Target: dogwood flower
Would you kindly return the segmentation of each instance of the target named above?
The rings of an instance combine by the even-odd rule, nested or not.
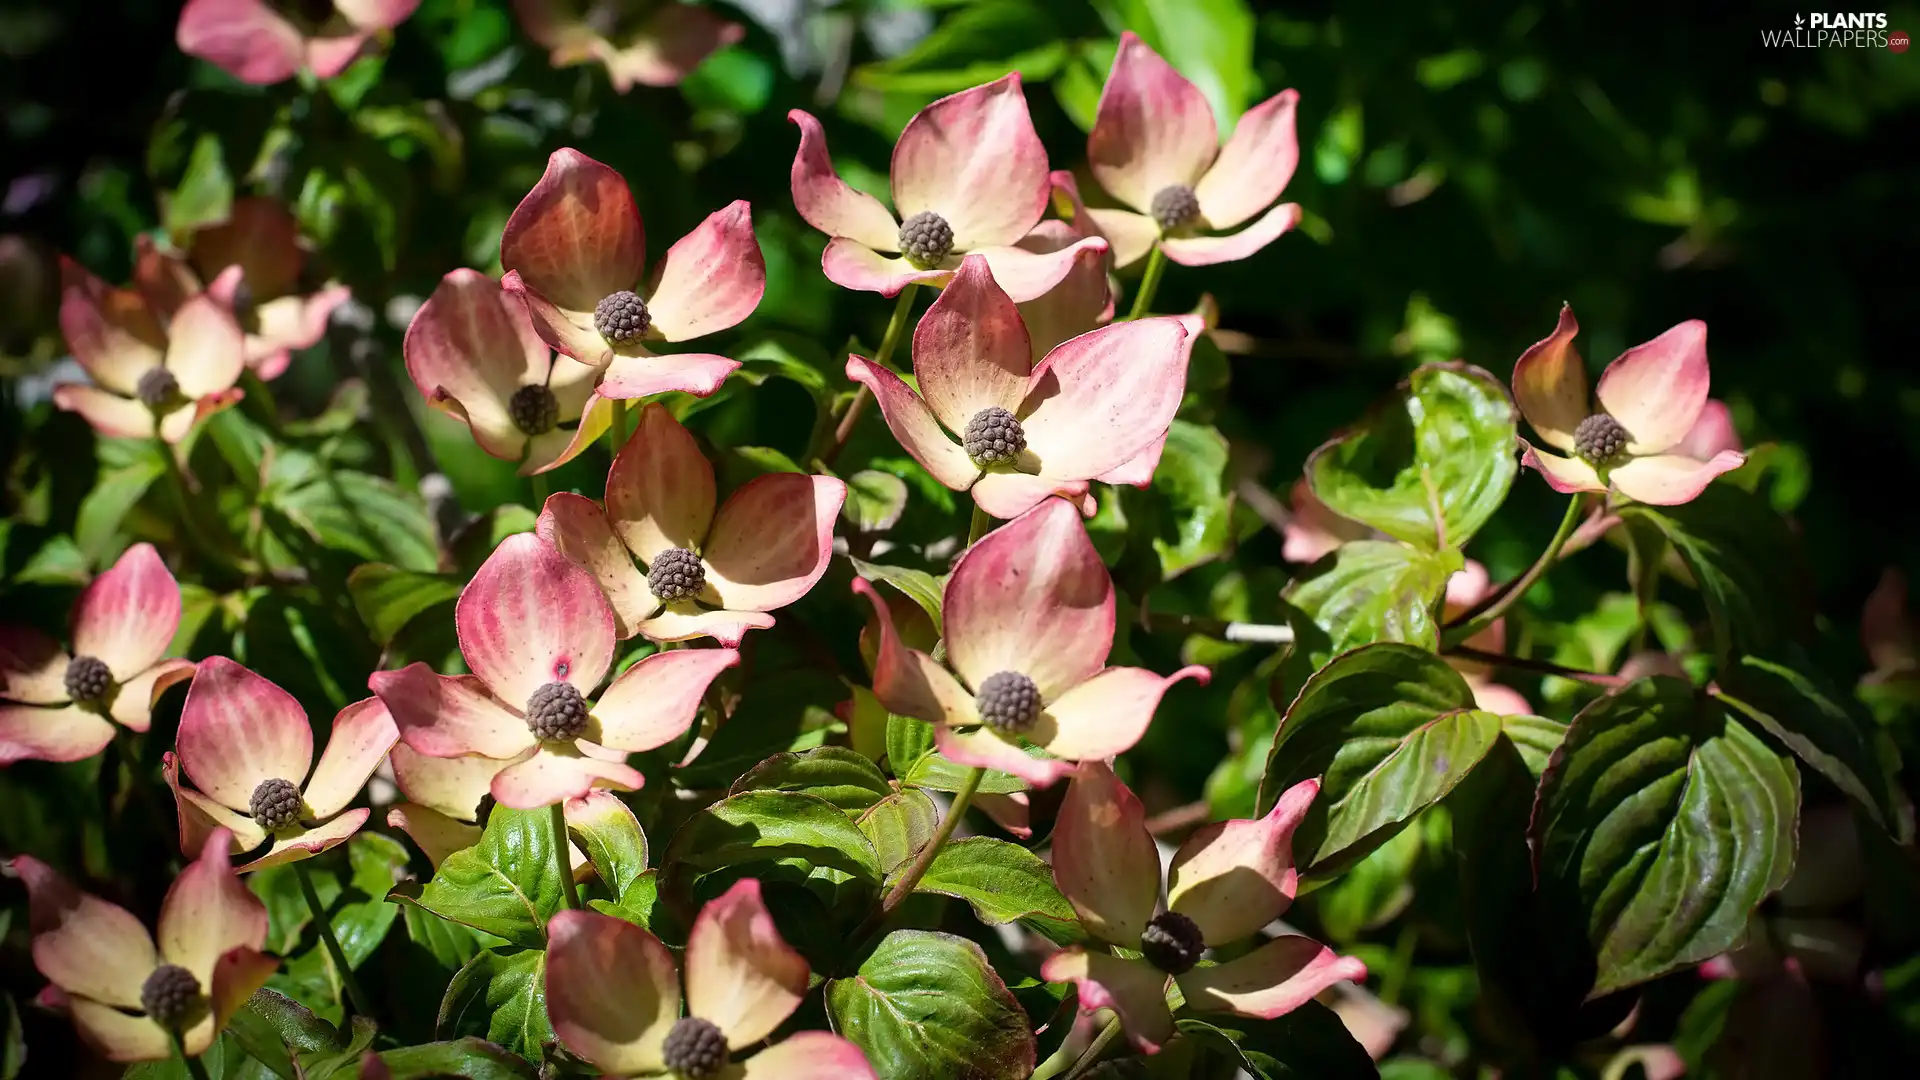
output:
[[[761,897],[759,881],[744,878],[701,909],[689,935],[685,953],[685,1015],[681,1016],[682,980],[669,950],[652,933],[624,920],[586,910],[561,910],[548,921],[546,1006],[560,1044],[608,1076],[728,1077],[734,1080],[875,1080],[876,1075],[859,1047],[824,1030],[799,1032],[730,1066],[731,1055],[766,1039],[800,1004],[809,987],[807,961],[782,939]]]
[[[296,3],[276,3],[269,0],[187,0],[176,31],[176,43],[183,52],[215,64],[244,82],[266,86],[292,77],[304,68],[323,79],[337,76],[349,66],[373,37],[398,25],[411,16],[421,0],[302,0]]]
[[[1209,669],[1191,665],[1165,677],[1144,669],[1105,666],[1113,640],[1115,601],[1112,582],[1073,506],[1051,498],[980,540],[958,560],[944,589],[944,630],[950,672],[927,654],[904,646],[888,610],[870,583],[857,577],[852,586],[872,602],[881,626],[872,689],[889,711],[935,723],[937,750],[954,763],[1002,769],[1042,788],[1073,772],[1074,763],[1107,759],[1130,748],[1140,739],[1167,688],[1186,677],[1206,683]],[[1052,756],[1035,759],[1020,748],[1023,738]]]
[[[1476,708],[1501,715],[1526,715],[1534,712],[1532,705],[1520,692],[1493,680],[1493,669],[1484,663],[1447,655],[1446,660],[1465,680],[1472,691]],[[1448,578],[1443,603],[1443,620],[1450,622],[1462,616],[1487,597],[1492,590],[1490,575],[1484,565],[1469,558],[1461,569]],[[1503,616],[1463,643],[1466,647],[1501,655],[1505,650],[1505,621]]]
[[[553,353],[536,331],[523,303],[486,275],[466,268],[448,272],[411,321],[402,348],[409,376],[428,402],[468,426],[477,444],[493,457],[519,462],[522,476],[545,472],[571,461],[610,426],[613,406],[594,387],[597,369]]]
[[[707,7],[675,2],[634,4],[626,0],[514,0],[514,9],[526,34],[550,52],[550,65],[560,68],[598,61],[605,66],[614,89],[623,94],[636,85],[661,87],[677,85],[715,51],[740,41],[745,29]]]
[[[230,267],[202,294],[188,298],[171,315],[161,315],[139,291],[109,287],[76,263],[64,257],[60,324],[70,350],[94,384],[57,383],[52,395],[59,408],[81,414],[101,435],[148,439],[158,433],[167,443],[179,443],[198,421],[238,401],[244,394],[234,386],[245,366],[246,347],[242,329],[221,297],[230,297],[243,271]]]
[[[230,864],[231,837],[216,830],[168,890],[158,918],[158,940],[127,910],[80,891],[50,867],[27,854],[15,857],[8,866],[28,887],[31,946],[36,966],[60,991],[81,1035],[115,1063],[169,1058],[176,1033],[187,1056],[206,1052],[230,1018],[276,969],[278,961],[261,953],[269,929],[265,906],[239,881]]]
[[[1297,203],[1273,204],[1288,184],[1300,156],[1294,127],[1298,92],[1288,89],[1243,113],[1225,147],[1220,146],[1215,116],[1204,94],[1130,31],[1124,33],[1097,107],[1095,123],[1088,140],[1089,167],[1102,188],[1132,210],[1094,209],[1091,214],[1113,247],[1116,266],[1127,266],[1148,253],[1157,241],[1168,258],[1183,265],[1198,266],[1247,258],[1298,224],[1302,212]]]
[[[335,282],[302,296],[300,278],[307,253],[300,244],[298,225],[290,211],[276,199],[246,196],[235,201],[227,221],[195,231],[186,252],[163,250],[145,236],[140,237],[133,281],[157,311],[169,317],[190,297],[205,291],[202,283],[218,281],[233,286],[216,298],[233,311],[245,334],[245,364],[265,380],[277,379],[289,367],[292,351],[313,347],[323,338],[331,313],[352,296],[349,287]],[[223,277],[224,271],[236,265],[242,269],[238,279]]]
[[[1081,238],[1063,249],[1040,253],[1017,245],[1041,220],[1049,200],[1048,163],[1028,110],[1017,72],[935,101],[909,120],[895,145],[890,170],[892,199],[898,220],[877,198],[849,187],[835,172],[819,120],[797,108],[787,114],[802,132],[790,177],[797,212],[809,223],[832,238],[821,259],[825,276],[843,287],[893,296],[912,283],[945,285],[969,252],[984,256],[999,284],[1017,301],[1033,300],[1048,292],[1068,274],[1079,249],[1105,250],[1106,242],[1098,237]]]
[[[618,634],[623,639],[639,633],[655,641],[682,641],[709,635],[727,647],[737,646],[747,629],[774,626],[772,611],[797,601],[821,578],[831,557],[833,525],[846,497],[846,485],[837,478],[781,472],[759,476],[737,489],[716,511],[713,470],[690,434],[657,402],[644,408],[636,431],[616,457],[607,478],[605,506],[573,493],[550,495],[537,523],[538,534],[595,577],[611,605]]]
[[[1746,459],[1738,450],[1722,449],[1703,462],[1680,449],[1699,421],[1708,399],[1709,369],[1706,351],[1706,324],[1697,320],[1681,323],[1651,341],[1628,350],[1606,367],[1594,393],[1598,407],[1591,406],[1584,362],[1571,343],[1579,328],[1570,306],[1563,306],[1555,332],[1530,348],[1517,361],[1512,381],[1515,398],[1525,418],[1543,442],[1574,455],[1569,458],[1542,452],[1523,440],[1522,464],[1538,470],[1553,489],[1564,493],[1616,491],[1626,498],[1653,505],[1678,505],[1694,499],[1714,477],[1739,467]]]
[[[1133,1042],[1146,1053],[1156,1052],[1175,1032],[1165,995],[1169,978],[1177,984],[1189,1009],[1272,1019],[1294,1010],[1337,982],[1365,980],[1366,965],[1302,935],[1279,935],[1236,960],[1200,967],[1204,951],[1253,936],[1288,908],[1298,887],[1290,840],[1319,789],[1318,780],[1305,780],[1288,789],[1264,818],[1213,823],[1194,833],[1174,855],[1167,876],[1167,909],[1156,914],[1160,893],[1160,860],[1139,800],[1104,762],[1083,763],[1068,789],[1055,826],[1052,861],[1057,884],[1094,938],[1144,955],[1134,960],[1075,946],[1052,955],[1041,968],[1043,979],[1076,984],[1082,1011],[1113,1008]]]
[[[1018,516],[1053,494],[1074,499],[1089,516],[1095,511],[1088,482],[1112,476],[1119,482],[1139,482],[1137,458],[1164,440],[1183,396],[1187,363],[1201,323],[1194,317],[1159,317],[1109,325],[1065,341],[1034,365],[1029,332],[1012,300],[991,275],[986,259],[970,254],[915,328],[913,353],[918,392],[892,371],[858,355],[847,358],[846,375],[873,390],[887,424],[903,447],[943,485],[970,492],[981,509],[1002,519]]]
[[[387,824],[408,834],[436,868],[450,855],[479,843],[484,831],[478,821],[483,800],[490,794],[492,778],[513,762],[474,755],[440,758],[418,753],[402,742],[395,745],[389,755],[397,785],[408,800],[388,809]],[[632,811],[606,789],[594,789],[581,798],[568,800],[563,811],[569,823],[577,826],[596,816],[620,813],[632,819]],[[578,882],[592,876],[592,865],[578,846],[569,841],[569,863]]]
[[[183,710],[175,752],[163,758],[163,774],[176,797],[182,850],[192,850],[217,828],[230,831],[237,853],[249,852],[272,840],[270,851],[238,868],[246,872],[310,858],[347,841],[366,822],[370,809],[347,809],[398,738],[395,723],[380,699],[370,698],[348,705],[334,718],[327,747],[315,764],[312,729],[299,703],[281,687],[224,656],[201,661]],[[182,769],[198,790],[180,784]]]
[[[505,289],[523,298],[538,334],[559,352],[603,371],[600,394],[618,400],[678,390],[705,397],[716,389],[739,363],[713,354],[656,355],[647,348],[647,341],[682,342],[732,327],[752,313],[765,291],[765,265],[744,199],[717,211],[670,248],[649,281],[643,282],[645,243],[643,224],[626,181],[614,169],[565,147],[552,153],[543,177],[510,215],[500,243]]]
[[[95,578],[78,596],[70,613],[72,655],[33,628],[0,623],[0,766],[24,759],[74,761],[92,757],[114,739],[114,722],[139,733],[149,729],[151,709],[168,688],[193,674],[193,661],[165,658],[181,619],[182,604],[178,585],[151,544],[132,545],[109,570]]]
[[[613,612],[592,577],[534,534],[520,533],[503,540],[460,594],[455,613],[458,641],[470,675],[442,676],[423,663],[372,674],[368,684],[391,711],[409,748],[434,758],[476,755],[510,762],[488,785],[500,805],[533,810],[582,796],[597,786],[631,791],[641,786],[642,775],[624,762],[627,755],[665,745],[687,730],[713,677],[739,660],[732,649],[690,649],[656,653],[629,667],[592,705],[586,699],[611,668],[616,637]]]

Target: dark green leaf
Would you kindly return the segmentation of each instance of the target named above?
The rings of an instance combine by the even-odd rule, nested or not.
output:
[[[592,814],[567,813],[569,836],[588,857],[601,880],[616,897],[622,896],[647,868],[648,843],[634,812],[616,796],[595,800]]]
[[[1321,649],[1313,650],[1318,661],[1359,646],[1379,642],[1401,642],[1432,651],[1438,648],[1439,615],[1448,579],[1465,564],[1458,551],[1426,552],[1400,543],[1360,540],[1340,546],[1332,566],[1315,577],[1290,587],[1286,597],[1325,631],[1328,639]]]
[[[889,713],[886,731],[886,752],[889,769],[897,776],[905,777],[923,757],[933,752],[934,740],[934,729],[931,723],[914,718]]]
[[[804,868],[829,868],[876,887],[882,878],[878,857],[872,845],[848,816],[833,804],[815,796],[787,791],[753,791],[731,796],[691,816],[674,835],[662,860],[662,892],[691,908],[692,888],[699,878],[721,868],[788,860]]]
[[[923,571],[874,563],[848,556],[856,573],[870,581],[886,583],[893,586],[920,606],[931,619],[937,635],[944,634],[942,608],[945,579]]]
[[[1225,475],[1229,454],[1227,440],[1214,428],[1176,419],[1170,427],[1160,461],[1153,474],[1151,488],[1157,500],[1158,526],[1151,542],[1160,562],[1162,579],[1171,579],[1192,568],[1225,555],[1231,546],[1232,497],[1226,487]]]
[[[219,137],[211,132],[199,137],[188,160],[185,172],[173,193],[163,199],[165,229],[182,242],[199,228],[223,222],[230,216],[235,186],[226,166]]]
[[[276,499],[277,507],[319,544],[375,562],[385,562],[424,574],[438,569],[439,553],[434,527],[421,501],[384,478],[344,470],[331,472]]]
[[[81,551],[93,565],[103,567],[118,552],[117,539],[122,521],[165,470],[165,465],[156,453],[139,458],[136,463],[103,473],[80,504],[74,526],[73,536]]]
[[[856,69],[855,83],[872,90],[918,94],[945,94],[988,82],[1013,69],[1037,83],[1049,79],[1065,57],[1066,47],[1046,7],[1013,0],[987,0],[966,7],[945,19],[903,55]]]
[[[1122,25],[1134,29],[1207,97],[1223,136],[1250,103],[1256,85],[1253,69],[1254,20],[1245,0],[1117,0]]]
[[[824,999],[835,1030],[860,1047],[878,1074],[893,1080],[945,1080],[962,1075],[972,1080],[1027,1080],[1035,1066],[1035,1043],[1025,1015],[978,945],[965,939],[930,931],[900,930],[888,935],[853,977],[828,981]]]
[[[1798,561],[1794,553],[1794,542],[1783,519],[1759,497],[1730,484],[1715,483],[1686,505],[1663,507],[1630,504],[1619,511],[1625,520],[1646,522],[1663,534],[1683,559],[1700,590],[1713,625],[1722,665],[1738,654],[1776,655],[1779,647],[1796,636],[1804,623],[1793,587]]]
[[[897,524],[907,505],[908,491],[905,481],[893,474],[872,469],[862,469],[847,477],[848,493],[842,517],[861,532],[884,532]]]
[[[546,953],[538,948],[498,952],[490,950],[479,954],[451,980],[436,1020],[436,1038],[484,1029],[488,1040],[537,1063],[543,1059],[543,1044],[555,1037],[545,1007]]]
[[[966,901],[982,921],[994,925],[1021,920],[1062,944],[1082,937],[1074,910],[1055,885],[1051,867],[1032,852],[1013,843],[989,837],[970,837],[948,843],[938,852],[915,890],[946,895]]]
[[[436,605],[457,599],[465,581],[454,576],[417,572],[382,563],[368,563],[358,567],[348,576],[347,587],[355,608],[376,643],[385,646],[416,616]]]
[[[952,793],[959,791],[968,778],[969,768],[955,764],[936,752],[928,752],[917,759],[905,775],[900,778],[903,783],[929,790]],[[996,770],[988,770],[979,783],[978,792],[989,794],[1008,794],[1028,790],[1026,782],[1011,774]],[[1030,748],[1029,755],[1037,755],[1038,751]]]
[[[440,917],[504,938],[513,944],[534,948],[545,947],[545,921],[560,907],[560,884],[548,811],[519,811],[496,805],[490,813],[480,844],[449,856],[423,888],[404,886],[393,891],[396,898],[414,903]]]
[[[892,786],[876,765],[864,756],[840,747],[826,746],[798,753],[784,753],[768,758],[739,778],[732,786],[730,794],[759,790],[801,791],[819,797],[849,812],[859,812],[892,793]]]
[[[435,1077],[459,1077],[465,1080],[533,1080],[537,1070],[525,1060],[498,1046],[478,1038],[465,1038],[457,1040],[431,1043],[386,1051],[380,1054],[380,1060],[388,1070],[392,1080],[424,1080]]]
[[[1258,1080],[1336,1080],[1376,1077],[1380,1074],[1366,1050],[1348,1030],[1341,1018],[1325,1005],[1311,1001],[1273,1020],[1231,1016],[1209,1021],[1183,1018],[1177,1022],[1178,1031],[1231,1058]]]

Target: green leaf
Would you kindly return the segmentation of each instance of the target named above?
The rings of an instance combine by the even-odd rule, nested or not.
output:
[[[537,1064],[543,1057],[543,1044],[555,1037],[545,1006],[545,979],[546,953],[539,948],[500,952],[489,950],[478,954],[450,981],[436,1021],[436,1037],[484,1028],[488,1040]]]
[[[1225,138],[1250,102],[1256,85],[1253,70],[1254,19],[1245,0],[1120,0],[1115,4],[1123,25],[1132,29],[1202,91],[1212,108],[1220,137]]]
[[[733,783],[730,795],[756,790],[800,791],[819,797],[850,813],[862,810],[894,792],[892,786],[876,765],[864,756],[840,747],[826,746],[798,753],[777,754],[760,763]]]
[[[886,732],[886,750],[888,766],[896,776],[905,777],[922,758],[933,752],[935,738],[933,725],[925,721],[889,713]]]
[[[920,570],[873,563],[854,557],[848,557],[856,573],[870,581],[888,583],[918,604],[931,619],[937,635],[944,635],[942,608],[945,579]]]
[[[421,573],[382,563],[368,563],[355,568],[348,576],[347,587],[354,606],[375,642],[384,647],[415,617],[436,605],[456,599],[464,586],[464,580],[451,575]]]
[[[1660,507],[1630,504],[1619,511],[1626,520],[1646,522],[1664,535],[1685,562],[1701,592],[1713,626],[1722,665],[1738,654],[1775,655],[1779,646],[1794,637],[1804,622],[1791,589],[1782,584],[1799,564],[1793,539],[1783,519],[1761,498],[1734,485],[1714,483],[1687,505]]]
[[[410,940],[425,950],[448,972],[457,971],[482,949],[505,943],[504,939],[482,933],[464,925],[442,919],[411,903],[399,904]]]
[[[1516,474],[1516,411],[1503,385],[1485,370],[1461,363],[1423,365],[1401,384],[1394,396],[1376,406],[1360,424],[1318,448],[1307,461],[1306,473],[1314,494],[1334,512],[1428,550],[1461,549],[1502,504]]]
[[[1352,942],[1364,932],[1386,924],[1403,912],[1414,897],[1413,873],[1423,847],[1422,829],[1408,828],[1352,866],[1347,872],[1314,894],[1317,911],[1329,942]]]
[[[148,454],[131,465],[104,472],[79,505],[73,531],[74,540],[91,564],[103,567],[118,551],[117,540],[121,523],[165,470],[164,462],[155,454]]]
[[[1158,526],[1151,542],[1160,562],[1162,579],[1169,579],[1226,554],[1231,546],[1232,499],[1224,479],[1229,453],[1227,441],[1216,429],[1176,419],[1170,427],[1160,461],[1153,474],[1151,488],[1158,500]]]
[[[1235,1061],[1257,1080],[1345,1080],[1349,1078],[1374,1078],[1380,1075],[1370,1056],[1331,1008],[1311,1000],[1273,1020],[1234,1016],[1222,1017],[1209,1021],[1188,1018],[1177,1021],[1178,1031]]]
[[[439,552],[434,527],[420,499],[383,478],[345,470],[326,473],[318,479],[279,497],[275,504],[288,518],[323,546],[350,553],[368,561],[390,563],[409,570],[430,574],[438,568]]]
[[[1501,733],[1500,717],[1473,709],[1472,693],[1460,675],[1431,653],[1403,644],[1378,644],[1342,654],[1309,679],[1285,714],[1275,735],[1259,797],[1259,813],[1266,813],[1286,789],[1308,778],[1323,777],[1320,792],[1294,839],[1295,858],[1304,871],[1321,878],[1333,874],[1388,841],[1421,811],[1447,795],[1487,753]]]
[[[385,1051],[379,1055],[392,1080],[424,1080],[428,1078],[454,1076],[470,1080],[532,1080],[537,1074],[534,1066],[500,1047],[479,1038],[465,1038],[456,1040],[430,1043]]]
[[[945,19],[903,55],[863,66],[854,71],[853,82],[867,89],[908,94],[944,94],[980,85],[1016,69],[1030,81],[1041,82],[1051,77],[1066,57],[1066,47],[1046,7],[1017,0],[989,0],[966,7]]]
[[[355,1017],[349,1035],[292,999],[268,989],[260,989],[233,1017],[228,1029],[247,1054],[286,1080],[322,1080],[354,1068],[374,1037],[376,1031],[371,1018]]]
[[[343,891],[334,873],[315,874],[316,892],[328,912],[329,922],[350,965],[356,969],[365,964],[384,940],[400,911],[386,897],[405,870],[410,856],[402,844],[390,836],[364,830],[353,837],[346,847],[350,876]],[[317,934],[307,950],[289,960],[275,982],[295,989],[303,1000],[314,1003],[327,1016],[338,1015],[340,987],[329,953],[317,942]]]
[[[226,221],[230,215],[234,193],[234,184],[225,164],[219,137],[210,132],[201,135],[195,143],[179,185],[171,194],[163,198],[163,225],[174,238],[183,241],[198,229]]]
[[[970,768],[952,762],[936,752],[928,752],[915,761],[906,774],[900,778],[902,783],[929,790],[951,793],[958,792],[966,782]],[[988,769],[977,786],[977,791],[988,794],[1008,794],[1029,790],[1026,782],[1009,773]],[[1029,756],[1039,756],[1038,748],[1028,748]]]
[[[833,710],[848,699],[845,682],[817,666],[778,671],[762,670],[745,686],[739,704],[693,761],[674,770],[675,781],[684,787],[723,787],[773,754],[806,750],[822,745],[832,733],[845,727]]]
[[[691,816],[675,833],[662,860],[662,892],[691,908],[692,888],[699,878],[723,868],[780,861],[803,869],[830,868],[874,887],[883,879],[878,857],[869,840],[845,813],[829,801],[812,795],[785,791],[752,791],[733,795]]]
[[[517,945],[538,949],[545,946],[545,921],[561,906],[560,884],[548,811],[524,811],[494,806],[479,844],[449,856],[425,887],[402,886],[392,891],[393,898],[414,904],[442,918],[495,935]]]
[[[616,898],[622,896],[647,869],[648,843],[637,818],[625,802],[615,798],[594,803],[596,810],[591,816],[568,814],[568,829],[570,837],[587,856],[601,880]]]
[[[932,798],[923,791],[910,789],[890,795],[874,803],[856,818],[856,825],[872,844],[876,852],[881,869],[889,875],[919,852],[932,838],[938,827],[939,811]]]
[[[861,532],[884,532],[897,524],[907,505],[908,491],[905,481],[893,474],[872,469],[862,469],[849,476],[846,481],[848,489],[846,502],[842,512],[843,518]]]
[[[1050,865],[1020,845],[989,837],[970,837],[948,843],[937,853],[915,891],[943,894],[966,901],[981,920],[993,926],[1020,920],[1062,944],[1084,937],[1073,909],[1056,887]]]
[[[1035,1066],[1035,1044],[1026,1016],[977,943],[959,937],[922,930],[898,930],[886,937],[852,977],[828,981],[824,1000],[835,1030],[861,1048],[878,1074],[893,1080],[946,1080],[963,1075],[971,1080],[1027,1080]]]
[[[1432,651],[1438,648],[1440,616],[1447,580],[1465,564],[1459,551],[1427,552],[1401,543],[1361,540],[1341,545],[1332,566],[1317,576],[1289,587],[1286,597],[1325,631],[1329,641],[1312,657],[1320,664],[1331,656],[1359,646],[1380,642],[1401,642]]]
[[[1739,941],[1755,908],[1786,881],[1792,869],[1799,798],[1798,772],[1716,704],[1698,699],[1689,684],[1666,676],[1637,681],[1598,700],[1575,717],[1541,781],[1530,830],[1540,888],[1555,911],[1578,928],[1591,948],[1596,972],[1589,999],[1638,984],[1718,954]]]

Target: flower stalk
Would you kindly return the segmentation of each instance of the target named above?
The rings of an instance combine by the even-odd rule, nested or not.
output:
[[[910,283],[902,289],[875,359],[881,366],[888,363],[910,320],[913,300],[919,289],[918,283]],[[832,443],[819,458],[829,466],[844,447],[860,417],[874,396],[870,386],[861,384],[835,429]]]
[[[569,842],[563,802],[554,802],[549,809],[554,855],[559,874],[563,903],[566,909],[579,910],[582,906],[567,855]]]
[[[1507,588],[1489,599],[1482,609],[1468,612],[1462,619],[1446,627],[1442,635],[1442,651],[1452,650],[1454,646],[1471,639],[1496,621],[1523,596],[1558,558],[1561,550],[1579,523],[1583,499],[1576,493],[1569,501],[1561,522],[1543,552],[1527,570]]]
[[[305,860],[292,863],[302,893],[312,915],[320,937],[340,977],[343,990],[342,1004],[354,1014],[373,1017],[367,998],[357,979],[331,926],[329,917],[317,894]]]
[[[1156,242],[1152,248],[1133,304],[1127,317],[1127,321],[1137,320],[1146,316],[1151,310],[1151,305],[1165,270],[1166,258],[1162,246]]]
[[[879,906],[854,935],[855,940],[863,940],[871,935],[899,905],[912,895],[941,849],[945,846],[969,807],[987,769],[978,765],[969,769],[958,790],[954,795],[948,811],[932,839],[922,849],[908,869],[883,898]]]

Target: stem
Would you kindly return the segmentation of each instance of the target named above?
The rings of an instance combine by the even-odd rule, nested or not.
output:
[[[536,511],[542,509],[550,494],[550,485],[546,474],[540,473],[529,477]]]
[[[1397,939],[1391,964],[1384,976],[1378,999],[1390,1006],[1397,1006],[1404,985],[1413,963],[1417,939],[1417,931],[1413,923],[1409,921],[1403,925]]]
[[[992,528],[993,520],[976,502],[973,507],[969,530],[968,547],[972,547],[976,543]]]
[[[210,563],[245,574],[251,574],[257,569],[247,561],[236,562],[221,545],[209,536],[203,527],[199,517],[197,501],[172,446],[157,435],[154,440],[155,447],[163,462],[172,496],[177,509],[177,516],[189,545]]]
[[[972,767],[968,772],[933,838],[920,852],[907,870],[886,894],[879,907],[855,933],[855,940],[864,940],[902,903],[912,894],[942,847],[946,844],[965,813],[984,776],[985,767]]]
[[[1147,314],[1165,269],[1166,259],[1161,245],[1156,241],[1151,250],[1148,262],[1132,307],[1126,321],[1138,320]]]
[[[565,908],[579,910],[582,906],[573,877],[568,854],[569,842],[563,802],[555,802],[549,809],[556,863],[558,867],[563,901]]]
[[[1570,498],[1561,522],[1546,548],[1528,570],[1477,612],[1473,611],[1446,628],[1442,638],[1443,650],[1470,639],[1491,625],[1519,600],[1558,558],[1560,551],[1579,522],[1582,498],[1576,494]]]
[[[368,998],[361,987],[331,927],[329,918],[315,891],[305,860],[298,860],[293,863],[296,876],[321,938],[335,967],[340,974],[344,997],[341,1004],[353,1013],[372,1017],[372,1011],[367,1007]]]
[[[1500,654],[1460,645],[1456,645],[1443,650],[1449,656],[1495,666],[1547,674],[1607,687],[1623,686],[1628,681],[1619,676],[1570,668],[1544,660]]]
[[[1117,1013],[1098,1034],[1065,1075],[1062,1080],[1075,1080],[1093,1068],[1108,1047],[1121,1033],[1122,1023]]]
[[[1199,634],[1230,642],[1283,645],[1294,641],[1293,628],[1287,625],[1229,621],[1203,616],[1157,612],[1142,612],[1141,625],[1149,631],[1166,633],[1179,632]]]
[[[874,362],[886,367],[903,334],[910,317],[913,300],[919,288],[917,282],[902,288]],[[862,383],[835,429],[832,444],[816,457],[830,466],[850,438],[852,431],[873,396],[871,389]]]
[[[190,1056],[185,1053],[184,1045],[179,1032],[170,1032],[170,1042],[175,1053],[182,1062],[189,1077],[193,1080],[209,1080],[209,1076],[204,1065],[199,1058]]]
[[[627,438],[626,424],[627,401],[619,399],[610,399],[610,420],[607,432],[611,457],[617,457]]]

